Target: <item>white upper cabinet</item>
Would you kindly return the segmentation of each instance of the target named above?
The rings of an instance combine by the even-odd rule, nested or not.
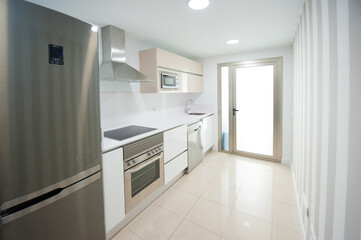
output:
[[[189,73],[203,76],[203,64],[190,59],[184,58],[183,59],[183,64],[184,66],[183,71]]]
[[[161,49],[157,48],[157,54],[156,58],[158,67],[161,67],[176,70],[182,72],[190,73],[199,75],[203,75],[203,65],[200,63],[175,54]]]
[[[145,50],[139,52],[139,63],[140,71],[154,81],[152,82],[140,82],[140,88],[141,92],[146,93],[169,92],[200,93],[203,92],[203,64],[200,63],[175,54],[158,48],[154,48]],[[179,74],[179,85],[178,89],[161,89],[161,79],[160,75],[162,71],[173,72]]]
[[[185,62],[182,57],[170,52],[158,48],[156,49],[157,53],[156,58],[157,66],[160,67],[161,67],[174,70],[181,71],[183,70],[185,66],[184,67]]]
[[[193,93],[198,93],[203,92],[203,77],[198,75],[190,74],[186,73],[182,73],[182,92]]]

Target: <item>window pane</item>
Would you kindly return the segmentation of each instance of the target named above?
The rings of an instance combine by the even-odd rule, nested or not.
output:
[[[221,91],[222,101],[222,150],[229,151],[229,68],[227,67],[222,67],[221,70],[221,85],[222,93]]]
[[[160,176],[160,169],[159,167],[160,161],[158,160],[142,168],[134,173],[131,174],[131,181],[132,197],[133,197],[139,193],[144,189],[157,180]]]
[[[273,64],[269,66],[237,68],[236,71],[236,109],[240,110],[236,113],[236,150],[241,151],[272,156],[273,154],[273,127],[274,111],[273,107],[274,91],[274,71]]]

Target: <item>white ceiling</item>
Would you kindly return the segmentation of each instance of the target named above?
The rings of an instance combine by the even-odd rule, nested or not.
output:
[[[198,11],[192,10],[186,5],[187,0],[54,0],[27,0],[67,14],[100,26],[111,24],[124,29],[128,35],[144,43],[180,54],[190,58],[204,58],[241,52],[258,50],[291,45],[299,20],[304,0],[211,0],[208,8]],[[228,39],[239,39],[241,43],[234,45],[226,45]]]

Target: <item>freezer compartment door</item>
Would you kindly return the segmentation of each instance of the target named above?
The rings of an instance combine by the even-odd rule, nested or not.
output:
[[[60,193],[29,207],[2,217],[2,221],[0,224],[0,239],[8,240],[33,239],[50,239],[54,240],[73,239],[79,239],[96,240],[105,239],[104,217],[103,196],[102,192],[101,171],[89,177],[77,182],[61,191]]]

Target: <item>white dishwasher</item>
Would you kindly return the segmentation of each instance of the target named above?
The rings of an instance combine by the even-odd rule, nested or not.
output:
[[[188,126],[187,132],[188,134],[188,167],[186,171],[186,173],[188,173],[192,171],[202,160],[203,154],[203,150],[201,140],[201,135],[202,125],[201,121],[196,123]]]

